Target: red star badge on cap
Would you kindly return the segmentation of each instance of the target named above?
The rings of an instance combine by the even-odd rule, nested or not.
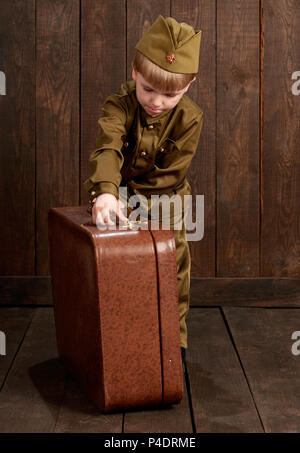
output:
[[[171,64],[175,62],[176,60],[174,54],[170,54],[172,55],[168,55],[167,58],[168,62]]]

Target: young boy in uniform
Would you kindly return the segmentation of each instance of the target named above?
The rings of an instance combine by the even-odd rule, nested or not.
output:
[[[165,19],[160,15],[136,46],[136,53],[132,66],[132,81],[123,84],[118,94],[112,94],[106,100],[102,108],[104,115],[98,122],[102,130],[97,138],[97,147],[90,156],[92,175],[84,184],[90,195],[93,223],[109,225],[113,224],[110,214],[122,221],[128,220],[122,211],[124,205],[119,197],[119,187],[127,187],[130,195],[143,195],[149,200],[152,195],[180,195],[182,202],[181,216],[183,216],[184,196],[191,194],[191,188],[186,178],[187,171],[197,148],[202,126],[203,112],[189,97],[185,96],[198,71],[201,31],[195,32],[193,28],[185,23],[179,23],[171,17]],[[170,226],[173,231],[176,245],[177,271],[178,280],[180,333],[183,362],[187,345],[187,330],[185,322],[189,307],[190,271],[190,254],[184,222],[180,230],[174,228],[175,218],[171,218]]]

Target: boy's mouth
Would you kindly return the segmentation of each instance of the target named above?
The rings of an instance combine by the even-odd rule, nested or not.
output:
[[[146,110],[147,110],[152,114],[158,114],[162,113],[163,110],[161,109],[154,109],[149,106],[145,106]]]

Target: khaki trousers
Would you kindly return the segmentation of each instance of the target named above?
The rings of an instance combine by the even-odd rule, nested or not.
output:
[[[184,227],[182,230],[173,230],[176,247],[177,273],[178,290],[179,302],[179,315],[180,333],[181,347],[187,348],[188,344],[187,339],[187,333],[186,318],[188,314],[189,309],[190,295],[190,273],[191,263],[190,252],[188,243],[186,239],[186,232]]]

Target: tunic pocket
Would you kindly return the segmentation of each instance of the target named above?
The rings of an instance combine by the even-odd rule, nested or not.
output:
[[[168,168],[172,163],[178,156],[180,152],[176,144],[176,142],[169,138],[167,139],[166,139],[164,143],[158,148],[156,156],[155,163],[159,168]]]
[[[124,161],[122,166],[121,173],[122,177],[127,180],[131,178],[132,174],[132,170],[135,157],[136,145],[137,141],[136,140],[133,136],[130,135],[124,138],[123,146],[121,149],[122,155],[123,153]]]

